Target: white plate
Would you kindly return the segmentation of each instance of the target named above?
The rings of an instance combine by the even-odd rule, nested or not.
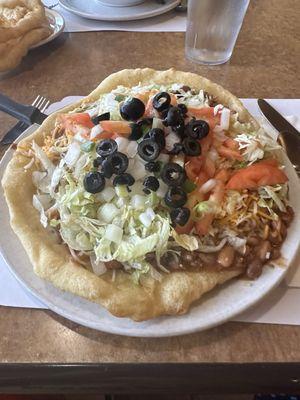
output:
[[[147,0],[143,3],[135,6],[121,7],[112,7],[103,5],[97,0],[59,0],[60,5],[69,11],[84,18],[107,21],[127,21],[143,19],[159,15],[167,12],[175,8],[180,2],[180,0],[166,0],[165,4],[160,4],[155,1],[157,0]]]
[[[46,8],[45,10],[46,16],[50,24],[50,27],[52,31],[52,33],[47,37],[38,43],[31,47],[31,49],[34,49],[43,45],[53,40],[58,36],[61,34],[64,29],[65,23],[63,16],[56,11],[55,10],[51,10]]]
[[[85,326],[106,332],[129,336],[148,337],[156,337],[180,335],[207,329],[227,321],[256,303],[277,286],[284,276],[288,268],[281,267],[265,268],[261,277],[257,281],[234,280],[204,296],[187,314],[175,317],[163,317],[140,323],[135,323],[128,319],[123,319],[114,317],[101,307],[71,294],[58,290],[51,284],[37,277],[33,272],[32,266],[23,247],[11,229],[9,222],[8,210],[2,189],[0,195],[0,250],[11,271],[24,287],[52,310],[66,318]],[[282,253],[286,261],[290,265],[297,251],[299,240],[299,230],[297,226],[300,216],[300,189],[299,181],[290,162],[286,161],[287,171],[290,181],[290,191],[291,203],[295,211],[295,217],[282,248]],[[14,151],[9,149],[0,162],[0,179]],[[30,127],[22,136],[30,135],[37,127]]]

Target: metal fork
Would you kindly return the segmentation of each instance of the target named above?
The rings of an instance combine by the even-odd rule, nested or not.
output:
[[[24,122],[20,121],[12,127],[4,136],[0,142],[0,145],[8,145],[14,142],[29,125]],[[37,95],[37,96],[34,100],[31,105],[34,107],[38,108],[43,114],[50,104],[50,99],[49,101],[46,97],[39,95]]]

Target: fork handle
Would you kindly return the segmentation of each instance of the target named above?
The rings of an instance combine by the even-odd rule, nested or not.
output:
[[[31,125],[33,121],[34,114],[38,111],[36,107],[24,105],[16,102],[8,97],[0,93],[0,110],[3,111],[8,114],[29,125]]]

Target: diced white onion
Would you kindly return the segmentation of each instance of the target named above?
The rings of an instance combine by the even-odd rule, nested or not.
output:
[[[210,192],[216,185],[217,184],[217,180],[215,179],[210,179],[202,185],[199,190],[200,192],[205,194],[206,193]]]
[[[133,176],[136,181],[140,180],[146,176],[147,175],[146,172],[144,164],[138,158],[136,159],[135,160],[135,164],[134,162],[133,168],[134,169],[130,170],[131,175]]]
[[[90,138],[91,140],[96,138],[103,132],[103,128],[102,128],[99,123],[98,125],[95,125],[91,130],[90,134]]]
[[[95,199],[101,202],[109,203],[114,197],[116,193],[113,187],[107,187],[100,192],[96,194],[95,195]]]
[[[78,132],[74,135],[74,139],[79,142],[82,143],[86,142],[88,140],[79,133],[81,132]]]
[[[73,141],[70,145],[64,159],[65,162],[69,167],[73,167],[77,161],[80,155],[80,145],[77,141]]]
[[[116,225],[112,224],[108,224],[110,225],[107,225],[104,237],[114,243],[118,244],[122,241],[123,231],[121,228]]]
[[[137,153],[138,143],[135,141],[129,141],[129,143],[127,147],[126,153],[129,158],[134,158]]]
[[[112,203],[107,203],[98,208],[97,215],[98,219],[107,223],[109,223],[119,214],[120,210]]]
[[[168,154],[162,153],[161,153],[157,159],[157,160],[162,162],[163,163],[167,163],[169,162],[169,158],[170,158]]]
[[[167,192],[168,188],[168,186],[161,180],[159,180],[159,183],[160,185],[157,191],[156,192],[157,196],[161,197],[162,198],[164,197]]]
[[[151,223],[155,218],[155,213],[151,207],[148,207],[146,210],[146,214],[148,215],[151,220]]]
[[[145,212],[140,214],[139,217],[140,222],[146,227],[148,228],[151,224],[153,219],[152,220],[152,216],[148,214],[146,210]]]
[[[221,129],[226,130],[230,129],[229,128],[230,118],[230,110],[227,108],[223,108],[221,112],[220,125]]]
[[[91,118],[96,117],[98,114],[98,108],[99,108],[97,104],[96,106],[90,109],[85,110],[85,113],[88,113]]]
[[[224,106],[220,104],[219,104],[215,106],[214,109],[214,115],[217,115],[218,111],[223,109]]]
[[[164,126],[161,119],[157,118],[154,117],[153,120],[152,124],[152,128],[156,128],[163,129],[164,131]]]
[[[131,199],[131,205],[134,209],[139,210],[137,209],[142,209],[146,206],[145,205],[147,199],[146,196],[141,195],[137,194],[135,195],[133,195]]]
[[[126,153],[129,142],[129,140],[123,137],[117,137],[115,140],[118,146],[118,150],[123,153]]]
[[[175,144],[180,142],[180,137],[174,132],[172,132],[166,136],[165,139],[166,144],[165,147],[167,151],[171,151],[173,148]]]

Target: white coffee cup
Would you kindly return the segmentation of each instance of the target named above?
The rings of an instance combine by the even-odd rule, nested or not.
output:
[[[137,5],[142,3],[146,0],[98,0],[100,3],[106,6],[119,7],[124,7]]]

